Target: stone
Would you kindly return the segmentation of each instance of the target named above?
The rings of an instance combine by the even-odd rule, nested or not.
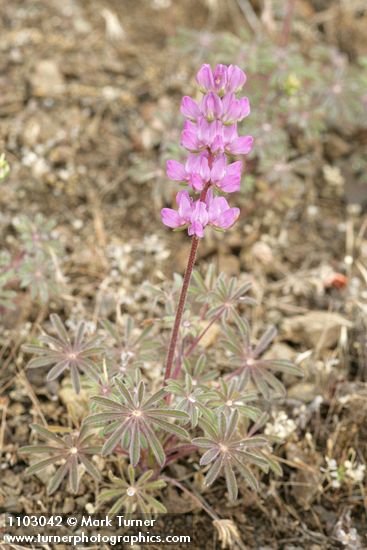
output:
[[[317,347],[320,349],[330,349],[336,346],[339,339],[342,327],[352,328],[352,323],[337,313],[322,311],[311,311],[311,312],[286,319],[283,324],[283,328],[284,338],[292,342],[305,345],[311,347]]]

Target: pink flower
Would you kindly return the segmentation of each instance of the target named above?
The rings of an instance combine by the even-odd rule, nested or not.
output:
[[[225,93],[227,84],[227,67],[224,65],[220,64],[215,67],[213,74],[214,84],[214,89],[217,93],[221,95]]]
[[[228,203],[224,197],[214,197],[212,191],[213,190],[209,190],[206,197],[206,204],[208,212],[208,223],[215,228],[220,229],[227,229],[235,223],[239,216],[240,212],[239,208],[231,208]]]
[[[243,136],[239,137],[237,133],[237,124],[227,125],[223,125],[221,121],[216,120],[209,122],[204,118],[199,118],[197,124],[190,121],[185,121],[184,129],[181,135],[181,145],[192,152],[198,152],[208,148],[212,154],[216,154],[226,152],[234,155],[247,154],[251,151],[253,143],[253,136]]]
[[[213,74],[211,68],[209,64],[204,64],[200,69],[197,74],[196,79],[199,86],[202,92],[210,91],[214,90],[214,83]]]
[[[227,155],[246,155],[251,151],[253,144],[252,136],[238,136],[237,124],[250,114],[249,100],[245,97],[237,99],[236,94],[246,82],[246,75],[240,68],[234,65],[226,66],[218,63],[213,71],[209,65],[205,64],[199,70],[196,77],[200,88],[204,95],[200,103],[188,96],[183,97],[181,104],[181,112],[186,118],[180,140],[181,145],[189,151],[185,164],[172,160],[167,161],[167,176],[172,180],[186,183],[195,191],[201,192],[200,198],[194,201],[187,191],[180,191],[176,198],[178,209],[163,208],[161,212],[163,223],[174,229],[188,229],[188,234],[203,238],[205,226],[210,225],[217,229],[226,229],[232,226],[239,217],[239,208],[231,208],[223,196],[214,196],[213,189],[223,193],[231,193],[240,190],[242,162],[238,161],[228,164]]]
[[[222,191],[228,193],[236,192],[240,189],[242,166],[242,161],[237,161],[228,165],[227,164],[227,160],[224,154],[220,154],[214,159],[212,167],[210,181]]]
[[[172,181],[186,182],[196,191],[201,191],[207,182],[211,181],[211,183],[226,193],[237,192],[240,188],[242,165],[242,161],[237,161],[228,165],[225,154],[219,154],[214,157],[211,169],[209,168],[208,153],[205,151],[199,154],[190,153],[185,164],[172,160],[167,160],[167,175]]]
[[[244,85],[246,81],[246,75],[238,66],[234,65],[230,65],[227,70],[227,92],[231,92],[235,93],[239,91]]]
[[[182,100],[180,110],[182,114],[190,120],[195,121],[201,116],[201,112],[199,107],[197,103],[192,98],[188,96],[184,96]]]
[[[222,114],[222,103],[219,97],[215,93],[211,92],[203,96],[200,108],[201,113],[208,121],[212,121],[215,119],[220,119]]]
[[[194,201],[189,195],[187,191],[181,191],[177,194],[176,199],[178,210],[167,208],[163,208],[161,212],[162,220],[165,225],[171,228],[176,229],[187,227],[189,236],[195,235],[201,239],[204,235],[204,230],[207,225],[211,225],[216,229],[227,229],[232,226],[239,217],[240,211],[238,208],[231,208],[224,197],[214,197],[212,190],[208,190],[205,202],[198,200]]]
[[[187,191],[183,190],[176,195],[176,202],[178,206],[178,211],[168,208],[164,208],[161,210],[162,222],[169,227],[175,229],[188,227],[188,233],[190,236],[195,235],[201,238],[204,234],[204,229],[208,222],[208,214],[206,204],[200,200],[194,201],[189,195]]]
[[[222,115],[221,119],[223,123],[231,125],[242,120],[249,115],[250,111],[250,107],[248,98],[246,97],[240,99],[236,99],[233,93],[231,92],[225,95],[222,100]]]
[[[196,124],[190,121],[186,121],[184,125],[184,129],[181,135],[181,145],[192,152],[198,152],[203,149],[211,148],[212,145],[215,139],[221,132],[221,123],[218,121],[208,122],[205,118],[201,117]]]
[[[190,122],[197,122],[203,117],[209,122],[216,120],[221,120],[224,124],[231,125],[242,120],[250,114],[250,107],[248,98],[236,99],[234,93],[230,92],[225,95],[221,100],[215,92],[209,92],[203,96],[200,106],[190,96],[185,96],[181,103],[181,112]]]
[[[208,92],[214,92],[223,95],[224,93],[231,92],[235,93],[239,91],[246,82],[246,74],[237,66],[233,65],[227,66],[219,64],[215,68],[213,73],[209,64],[204,64],[197,73],[196,79],[200,89],[203,93]]]
[[[198,155],[190,153],[185,164],[184,165],[174,160],[169,160],[166,165],[167,169],[167,176],[174,181],[186,182],[197,191],[201,191],[206,183],[210,180],[210,171],[207,156],[204,152]]]
[[[253,142],[253,137],[248,135],[239,137],[237,131],[237,123],[229,126],[223,126],[222,131],[223,146],[225,151],[229,153],[234,155],[247,154],[252,150]]]

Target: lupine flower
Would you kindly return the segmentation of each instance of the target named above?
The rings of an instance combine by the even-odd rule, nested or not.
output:
[[[196,78],[200,88],[204,93],[212,91],[221,95],[226,92],[237,92],[242,88],[246,81],[246,75],[239,67],[232,65],[228,67],[221,65],[217,65],[213,73],[210,65],[204,64],[199,71]]]
[[[222,109],[221,118],[222,122],[226,124],[233,124],[241,121],[250,114],[250,107],[248,98],[246,97],[240,99],[236,99],[234,94],[231,92],[224,96],[221,102]]]
[[[219,154],[214,158],[211,170],[209,167],[208,156],[206,152],[203,152],[198,155],[190,154],[185,164],[172,160],[167,161],[167,176],[174,181],[187,182],[195,191],[201,191],[207,182],[211,181],[213,185],[217,186],[224,192],[228,193],[238,191],[240,188],[242,165],[242,161],[237,161],[228,165],[225,154]]]
[[[214,197],[212,191],[208,190],[205,202],[199,200],[195,201],[189,196],[188,192],[183,190],[178,193],[176,197],[176,201],[178,205],[178,210],[167,208],[162,209],[162,220],[165,225],[175,229],[188,227],[188,233],[190,236],[194,235],[200,238],[204,236],[204,229],[208,224],[219,230],[231,227],[239,217],[240,211],[238,208],[231,208],[224,197]]]
[[[253,143],[253,136],[243,136],[239,137],[237,131],[237,124],[225,125],[220,121],[216,120],[209,122],[202,116],[196,124],[190,121],[185,121],[184,129],[181,135],[181,145],[191,152],[199,152],[208,148],[212,155],[225,152],[229,154],[239,155],[240,154],[247,154],[251,151]]]
[[[211,189],[207,192],[206,203],[208,214],[208,223],[217,229],[227,229],[233,225],[238,218],[240,213],[239,208],[231,208],[225,198],[220,196],[215,198]]]
[[[208,222],[208,216],[206,204],[199,200],[194,203],[193,199],[189,196],[188,192],[183,190],[178,193],[176,197],[176,202],[178,206],[178,210],[167,208],[162,209],[161,213],[163,223],[169,227],[176,229],[188,227],[188,231],[189,235],[194,235],[198,237],[203,237],[204,228]]]
[[[180,110],[186,119],[179,143],[190,152],[184,164],[173,160],[167,161],[167,174],[170,179],[188,184],[194,191],[202,193],[197,201],[191,198],[187,191],[180,191],[176,198],[178,209],[163,208],[161,212],[163,224],[174,229],[188,229],[188,234],[197,237],[203,237],[205,225],[210,225],[217,229],[226,229],[232,226],[239,216],[239,209],[230,207],[223,197],[213,195],[211,188],[216,187],[219,192],[229,193],[238,191],[240,187],[242,163],[238,161],[228,164],[226,155],[246,155],[252,150],[253,136],[238,136],[237,123],[249,115],[250,109],[248,97],[237,99],[235,95],[245,83],[246,79],[245,73],[237,66],[216,65],[214,72],[208,64],[202,66],[197,75],[197,82],[204,95],[199,103],[187,95],[182,100]]]
[[[215,93],[211,92],[203,96],[200,106],[195,100],[185,95],[181,103],[181,112],[186,118],[192,122],[198,122],[203,117],[209,122],[216,120],[220,120],[225,124],[233,124],[241,121],[250,114],[250,107],[248,98],[246,97],[239,99],[236,98],[233,92],[229,92],[221,99]]]
[[[187,182],[194,189],[199,191],[203,189],[204,185],[211,179],[211,172],[209,167],[207,155],[204,152],[198,155],[189,154],[185,165],[182,164],[174,160],[167,161],[167,176],[174,181]]]

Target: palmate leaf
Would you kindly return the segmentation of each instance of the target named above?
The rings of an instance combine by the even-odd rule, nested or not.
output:
[[[168,419],[187,421],[189,416],[183,411],[165,407],[163,399],[166,394],[166,389],[161,389],[152,395],[145,396],[145,384],[142,380],[133,390],[128,389],[120,379],[116,378],[115,383],[117,394],[113,399],[104,397],[93,397],[92,401],[101,412],[89,416],[84,421],[86,425],[105,425],[104,435],[109,435],[102,448],[102,455],[110,454],[118,444],[129,453],[131,464],[136,467],[140,459],[142,448],[150,448],[159,465],[163,466],[165,459],[165,454],[162,446],[154,431],[154,427],[175,435],[179,438],[188,439],[190,434],[181,426],[171,423]]]
[[[143,473],[140,477],[136,478],[136,474],[134,468],[130,465],[127,472],[127,477],[123,476],[119,478],[110,474],[111,484],[107,489],[103,490],[97,498],[97,502],[101,504],[115,499],[115,502],[108,512],[109,515],[116,515],[123,507],[126,513],[141,512],[149,515],[152,513],[166,513],[167,511],[163,504],[152,495],[155,491],[159,491],[166,486],[166,482],[160,479],[151,480],[154,473],[152,469]]]
[[[116,323],[112,323],[105,319],[101,324],[107,339],[107,357],[115,367],[117,373],[124,374],[147,361],[152,361],[157,359],[157,350],[159,343],[153,333],[155,326],[153,323],[148,324],[142,329],[138,329],[135,325],[133,319],[127,314],[123,319],[121,327]]]
[[[284,397],[285,393],[285,389],[281,381],[275,377],[271,371],[276,371],[299,376],[303,375],[302,369],[297,365],[291,363],[290,361],[278,359],[262,359],[262,355],[270,345],[274,339],[277,333],[276,329],[273,327],[268,328],[255,346],[250,343],[250,333],[246,321],[242,324],[236,323],[238,329],[237,331],[225,324],[223,329],[224,337],[222,344],[226,351],[230,353],[229,358],[230,365],[236,367],[232,373],[226,377],[228,381],[233,378],[237,379],[241,387],[245,388],[251,381],[259,392],[266,400],[270,400],[272,396],[279,397]]]
[[[167,392],[172,393],[174,397],[173,403],[177,406],[177,408],[187,414],[190,418],[192,426],[196,427],[199,419],[202,415],[203,411],[207,408],[207,404],[211,397],[215,396],[215,392],[204,391],[204,389],[197,385],[197,380],[195,386],[192,378],[188,372],[186,372],[184,380],[173,380],[171,379],[167,380],[166,385]]]
[[[97,453],[101,450],[99,446],[90,446],[90,442],[94,435],[88,432],[87,428],[83,427],[79,432],[72,432],[60,437],[44,426],[36,425],[31,425],[32,429],[43,439],[52,441],[53,445],[38,445],[22,447],[19,451],[22,454],[33,454],[37,455],[46,454],[53,455],[48,458],[43,459],[30,466],[27,470],[27,475],[31,475],[40,471],[53,464],[58,467],[55,473],[50,480],[47,489],[49,495],[55,492],[62,482],[64,478],[68,475],[70,488],[75,494],[78,490],[79,482],[78,463],[83,464],[87,472],[96,480],[101,480],[101,474],[88,457]]]
[[[210,465],[205,478],[205,485],[210,486],[221,473],[225,476],[229,500],[236,500],[238,493],[235,471],[239,472],[251,488],[255,490],[259,487],[256,478],[248,466],[252,464],[258,466],[265,471],[271,470],[279,472],[273,460],[267,454],[268,442],[264,436],[253,435],[252,431],[242,436],[238,430],[239,414],[235,409],[231,414],[220,413],[213,422],[213,416],[211,422],[204,418],[200,420],[199,424],[205,432],[205,437],[194,438],[192,443],[205,450],[200,461],[200,465],[205,466]],[[209,420],[211,415],[208,415]]]
[[[39,339],[43,345],[25,345],[23,349],[27,352],[37,356],[29,361],[26,368],[52,367],[48,373],[47,380],[52,381],[61,376],[66,370],[70,371],[72,383],[74,389],[76,393],[80,393],[80,371],[95,380],[98,380],[98,370],[95,361],[101,354],[104,351],[96,338],[86,339],[85,334],[86,330],[84,321],[79,324],[74,338],[69,335],[64,325],[58,315],[52,314],[50,318],[56,337],[51,336],[47,334],[43,334]]]

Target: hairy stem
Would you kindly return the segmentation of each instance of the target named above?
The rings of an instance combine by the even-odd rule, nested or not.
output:
[[[179,332],[187,296],[187,294],[196,258],[197,251],[199,243],[199,238],[193,235],[192,240],[191,248],[185,273],[174,323],[169,346],[166,363],[164,382],[171,377],[172,368],[176,349]],[[205,201],[207,192],[210,186],[210,181],[205,186],[200,195],[200,200]],[[181,369],[181,366],[175,373],[177,378]]]
[[[186,301],[187,293],[189,286],[198,248],[199,240],[195,235],[192,239],[191,248],[185,273],[175,319],[170,341],[167,358],[164,380],[165,381],[170,378],[173,364],[179,331]]]

